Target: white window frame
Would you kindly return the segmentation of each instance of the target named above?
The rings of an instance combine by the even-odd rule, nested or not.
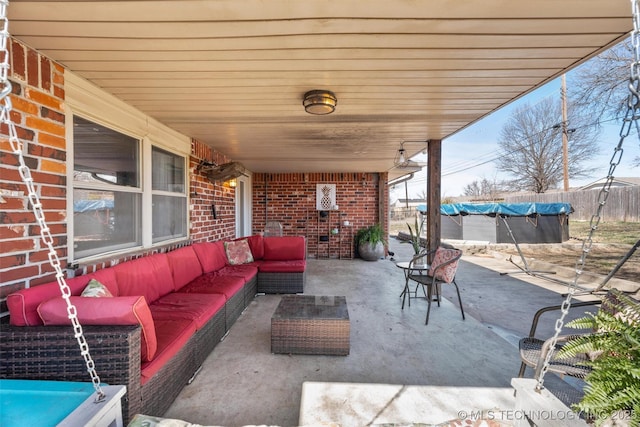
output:
[[[189,159],[191,148],[191,139],[167,127],[69,71],[65,71],[65,108],[67,152],[67,212],[68,258],[70,263],[83,262],[138,250],[161,246],[188,239],[190,231],[189,198]],[[73,164],[74,160],[73,139],[73,115],[78,116],[137,139],[140,141],[140,189],[122,187],[121,191],[142,192],[141,224],[142,240],[141,246],[130,247],[120,250],[116,250],[76,259],[73,246],[74,231],[73,216]],[[152,150],[153,146],[184,158],[185,164],[184,171],[185,175],[184,180],[185,213],[187,220],[185,237],[163,240],[154,245],[152,241],[152,222],[146,218],[152,218],[152,196],[162,192],[152,192]]]
[[[103,122],[87,118],[78,114],[74,114],[66,117],[67,123],[69,123],[73,133],[74,116],[80,117],[134,139],[138,141],[138,162],[137,169],[139,173],[138,179],[139,183],[137,187],[129,186],[121,186],[113,184],[103,183],[97,181],[76,183],[73,176],[74,171],[75,145],[72,137],[67,154],[67,161],[68,169],[71,175],[68,180],[68,206],[70,201],[71,206],[68,211],[69,225],[68,233],[69,251],[75,254],[74,233],[75,229],[73,221],[75,217],[73,204],[74,194],[76,189],[85,190],[108,191],[113,191],[123,193],[131,193],[140,195],[140,212],[138,214],[139,218],[136,218],[141,235],[141,242],[143,241],[142,226],[142,219],[144,216],[144,204],[143,199],[144,195],[142,161],[143,143],[142,139],[123,131]],[[108,253],[126,252],[143,246],[141,245],[120,244],[122,245],[112,245],[97,253],[85,256],[79,259],[89,259],[103,256]]]
[[[166,239],[151,244],[161,245],[169,242],[182,240],[188,237],[189,229],[189,212],[188,185],[189,187],[188,178],[189,159],[183,155],[180,154],[161,146],[151,144],[149,151],[149,166],[147,169],[149,172],[149,185],[151,194],[149,206],[150,210],[150,215],[152,218],[153,210],[152,202],[153,196],[165,196],[179,198],[183,198],[185,202],[185,215],[187,220],[185,225],[187,235],[174,238]],[[172,191],[158,190],[154,190],[152,187],[152,177],[151,177],[153,170],[152,164],[153,148],[155,148],[183,158],[183,179],[184,185],[182,193]],[[152,221],[146,221],[151,224],[149,234],[153,241]],[[145,205],[143,200],[143,212]]]

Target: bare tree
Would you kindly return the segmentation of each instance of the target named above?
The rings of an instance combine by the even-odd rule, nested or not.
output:
[[[629,94],[630,65],[633,60],[633,51],[630,39],[626,40],[607,50],[577,68],[571,79],[569,95],[575,107],[586,112],[597,122],[623,116],[627,108],[627,101]]]
[[[634,50],[630,38],[627,39],[590,60],[576,69],[571,79],[571,89],[568,94],[574,106],[590,116],[595,125],[607,120],[615,120],[624,117],[627,110],[627,104],[630,92],[629,87],[631,72],[631,64],[634,60]],[[632,162],[640,167],[640,157],[636,157]],[[640,142],[640,138],[636,141]]]
[[[464,187],[463,191],[463,195],[473,197],[474,199],[491,200],[495,200],[499,191],[499,185],[496,181],[492,181],[486,178],[482,178],[481,180],[476,180],[469,184]]]
[[[563,178],[562,121],[560,101],[550,98],[546,98],[534,105],[526,104],[516,109],[502,128],[498,144],[501,152],[497,162],[497,168],[514,178],[506,183],[510,189],[531,191],[542,193],[552,188],[556,188]],[[584,117],[575,113],[575,109],[569,108],[568,122],[571,126],[568,130],[570,139],[568,146],[568,169],[570,178],[589,176],[593,169],[584,168],[584,163],[597,153],[596,139],[598,134],[598,129],[585,123]]]
[[[481,183],[477,180],[475,180],[469,184],[466,185],[463,190],[463,194],[464,196],[468,196],[476,198],[481,196],[482,194]]]

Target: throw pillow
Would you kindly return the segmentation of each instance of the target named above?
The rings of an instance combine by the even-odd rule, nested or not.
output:
[[[230,265],[236,265],[250,263],[254,261],[253,256],[248,243],[247,239],[242,239],[240,240],[224,242],[225,251],[227,256],[228,261]]]
[[[437,249],[428,274],[433,277],[446,283],[450,283],[454,280],[458,262],[457,260],[439,268],[436,271],[436,267],[458,256],[459,252],[458,250],[439,247]]]
[[[152,360],[157,350],[157,341],[153,319],[149,308],[143,296],[129,296],[106,298],[88,298],[77,296],[71,296],[70,301],[76,308],[78,320],[82,325],[141,325],[141,358],[143,362]],[[71,321],[68,317],[66,301],[61,297],[57,297],[40,303],[37,310],[42,320],[45,325],[71,325]]]
[[[107,287],[95,279],[91,279],[81,294],[82,297],[113,297],[112,293],[111,293]]]

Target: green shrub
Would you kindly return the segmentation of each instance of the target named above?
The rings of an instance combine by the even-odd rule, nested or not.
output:
[[[380,224],[375,224],[370,226],[359,229],[356,233],[355,238],[356,246],[360,246],[360,243],[368,242],[374,245],[380,242],[386,245],[385,232]]]

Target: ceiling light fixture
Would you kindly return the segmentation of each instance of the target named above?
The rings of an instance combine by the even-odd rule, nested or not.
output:
[[[324,115],[332,113],[335,109],[337,104],[337,98],[333,92],[326,90],[313,90],[305,93],[303,101],[303,105],[307,113],[318,115]]]
[[[400,147],[397,152],[394,162],[397,166],[403,167],[407,164],[407,160],[405,156],[404,142],[402,142]]]

